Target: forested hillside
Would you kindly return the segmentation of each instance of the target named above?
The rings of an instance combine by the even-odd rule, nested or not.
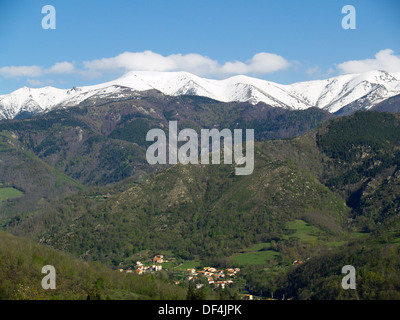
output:
[[[150,276],[139,276],[132,274],[121,273],[107,268],[97,263],[90,263],[77,259],[70,255],[41,245],[35,244],[24,238],[19,238],[0,231],[0,300],[57,300],[61,299],[74,300],[125,299],[184,299],[187,291]],[[56,273],[56,289],[44,290],[41,285],[44,274],[40,273],[44,265],[51,265],[55,267]]]
[[[141,179],[131,177],[116,183],[89,187],[79,187],[68,196],[41,203],[40,209],[32,207],[29,215],[17,213],[2,222],[5,229],[12,233],[30,238],[89,261],[98,261],[114,268],[120,265],[129,266],[143,253],[146,257],[166,252],[177,261],[226,266],[237,264],[244,266],[243,276],[248,292],[270,292],[296,298],[363,298],[391,297],[396,294],[388,292],[376,297],[370,293],[375,284],[366,276],[368,269],[379,275],[383,260],[397,250],[396,241],[387,238],[388,229],[383,228],[399,214],[399,178],[400,123],[398,115],[372,112],[358,112],[353,115],[331,120],[297,138],[257,141],[255,147],[255,170],[250,176],[235,176],[234,165],[175,165],[165,168],[143,169]],[[85,130],[104,146],[131,144],[143,152],[147,146],[140,136],[150,125],[149,118],[136,116],[122,125],[107,129],[108,134],[102,133],[92,108],[81,107],[80,112],[92,114],[79,120]],[[65,120],[63,111],[56,111],[45,116],[56,117],[52,134],[43,140],[37,138],[45,131],[30,138],[21,130],[25,122],[9,122],[3,129],[3,135],[25,149],[29,145],[43,160],[55,159],[66,150],[75,150],[77,156],[86,148],[76,147],[76,137],[64,143],[52,142],[47,145],[61,145],[63,151],[47,158],[42,152],[43,141],[55,135],[57,128],[69,132],[79,130],[73,126],[56,124]],[[346,260],[350,263],[370,266],[360,274],[366,287],[355,296],[344,295],[335,281],[340,275],[335,270]],[[274,121],[282,117],[294,117],[292,127],[314,114],[281,112]],[[260,130],[265,135],[275,128],[273,124]],[[304,262],[301,267],[292,266],[292,261],[300,259]],[[396,265],[396,258],[391,259],[385,272]],[[201,107],[215,102],[196,100]],[[389,288],[396,288],[397,279],[393,277]],[[170,114],[159,125],[164,121],[177,118]],[[294,285],[288,285],[292,278],[298,279]],[[376,261],[367,264],[376,253]],[[94,160],[89,155],[83,163]],[[332,280],[336,285],[324,287]],[[38,118],[26,122],[33,125]],[[250,257],[247,263],[243,260],[246,255]],[[110,164],[118,160],[110,157]],[[318,115],[315,125],[322,120]],[[233,127],[245,125],[237,122]],[[98,154],[110,156],[112,152]],[[325,263],[333,263],[329,269]],[[312,273],[315,280],[309,282]],[[220,107],[229,108],[226,103]]]
[[[322,180],[330,189],[338,191],[345,195],[347,199],[347,205],[352,208],[352,218],[365,231],[373,230],[376,225],[384,222],[389,217],[399,214],[400,195],[400,120],[397,114],[361,112],[352,116],[335,121],[320,129],[317,138],[319,148],[330,158],[326,163],[325,175]]]
[[[146,133],[152,128],[164,128],[168,131],[168,121],[177,120],[179,129],[192,128],[198,131],[202,128],[254,128],[256,133],[256,139],[289,138],[297,136],[317,126],[333,116],[327,112],[315,108],[302,111],[291,111],[281,108],[274,108],[262,103],[254,106],[248,103],[224,103],[205,98],[192,96],[170,97],[151,91],[145,94],[121,101],[96,100],[94,105],[90,99],[78,107],[57,110],[28,119],[20,120],[0,121],[0,131],[13,136],[26,148],[50,165],[85,185],[105,185],[131,177],[139,182],[146,173],[154,170],[153,166],[149,166],[145,158],[145,150],[149,144],[146,140]]]
[[[353,241],[336,249],[332,252],[327,253],[309,260],[305,264],[291,270],[277,279],[275,284],[268,283],[267,287],[272,285],[277,288],[276,294],[280,296],[292,297],[296,299],[317,299],[334,300],[338,299],[345,300],[349,299],[364,300],[399,300],[400,282],[399,270],[400,264],[400,226],[398,216],[388,220],[382,228],[367,238]],[[351,265],[355,267],[356,273],[356,290],[343,290],[341,286],[341,280],[344,276],[341,271],[344,265]]]

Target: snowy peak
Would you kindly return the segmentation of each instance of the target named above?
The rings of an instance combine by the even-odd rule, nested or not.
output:
[[[33,113],[48,110],[54,107],[67,96],[66,90],[58,89],[53,87],[33,88],[23,87],[7,95],[0,96],[0,118],[11,119],[20,113],[25,111]]]
[[[274,107],[282,107],[292,109],[306,109],[310,107],[317,107],[332,112],[337,112],[346,106],[357,102],[362,103],[362,109],[368,109],[388,98],[400,93],[400,73],[394,74],[379,70],[360,74],[347,74],[323,80],[316,80],[285,85],[246,76],[236,76],[222,80],[207,79],[185,72],[151,72],[145,71],[131,72],[116,80],[92,86],[82,87],[75,87],[66,90],[49,87],[35,89],[24,87],[9,94],[0,96],[0,119],[12,119],[22,112],[45,112],[59,106],[75,106],[88,99],[104,98],[121,99],[134,93],[154,89],[171,96],[190,95],[205,96],[222,102],[245,101],[255,104],[259,102],[263,102]]]
[[[390,74],[384,71],[373,71],[362,74],[351,74],[339,76],[324,80],[319,80],[297,83],[290,85],[291,91],[294,95],[298,95],[308,103],[316,107],[324,109],[330,112],[336,112],[345,106],[355,101],[371,94],[375,96],[365,108],[368,109],[374,105],[389,97],[400,93],[400,81]]]

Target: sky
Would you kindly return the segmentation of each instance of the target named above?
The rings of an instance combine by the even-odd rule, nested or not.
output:
[[[284,84],[326,78],[348,73],[358,73],[378,69],[400,73],[400,0],[282,0],[278,1],[256,0],[83,0],[0,0],[0,94],[7,94],[23,86],[34,87],[52,86],[63,88],[96,84],[115,79],[130,71],[187,71],[206,78],[221,79],[240,74],[244,74]],[[355,29],[345,29],[342,25],[343,18],[347,24],[349,11],[341,12],[345,5],[352,5],[355,10]],[[44,29],[42,25],[43,18],[47,24],[49,11],[41,11],[46,4],[55,8],[55,29]]]

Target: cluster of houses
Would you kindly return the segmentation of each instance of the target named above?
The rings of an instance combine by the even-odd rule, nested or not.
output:
[[[229,268],[222,270],[217,269],[212,267],[205,267],[201,270],[197,270],[193,268],[187,269],[187,273],[186,281],[197,280],[201,276],[205,277],[210,285],[223,288],[233,283],[237,273],[240,272],[240,268]],[[162,269],[161,263],[168,262],[163,255],[157,255],[152,259],[153,265],[145,265],[141,262],[137,261],[134,269],[130,268],[126,269],[117,269],[121,272],[130,273],[136,272],[139,276],[145,273],[161,271]],[[199,289],[205,285],[200,283],[196,283],[196,288]],[[179,285],[181,281],[175,281],[174,284]]]
[[[203,270],[198,270],[191,268],[186,270],[189,274],[185,279],[189,281],[198,279],[199,275],[203,275],[207,280],[209,284],[217,287],[221,286],[221,288],[226,288],[224,287],[233,283],[233,279],[235,278],[237,273],[240,272],[240,268],[230,268],[223,270],[218,270],[212,267],[204,267]],[[203,287],[203,284],[196,284],[197,289]],[[175,281],[175,284],[179,284],[181,281]]]
[[[160,264],[168,261],[164,260],[164,255],[156,255],[152,260],[154,264],[149,266],[143,265],[143,263],[139,261],[136,262],[136,269],[132,271],[132,268],[125,269],[127,270],[121,269],[117,269],[121,272],[131,273],[135,272],[140,275],[147,272],[155,272],[160,271],[162,270],[162,266]]]

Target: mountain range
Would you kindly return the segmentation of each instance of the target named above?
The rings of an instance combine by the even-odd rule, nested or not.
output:
[[[235,176],[232,165],[175,165],[146,173],[139,159],[141,149],[140,134],[147,121],[156,121],[134,115],[134,121],[117,125],[110,135],[105,129],[113,130],[106,109],[125,113],[129,101],[116,103],[55,110],[32,119],[2,121],[0,146],[1,164],[0,180],[4,187],[22,190],[24,195],[4,201],[1,210],[1,229],[20,237],[24,237],[89,261],[98,261],[113,269],[133,267],[137,260],[149,259],[160,253],[175,259],[164,275],[166,282],[175,280],[176,266],[191,264],[221,266],[240,266],[246,291],[255,294],[264,293],[300,299],[392,299],[399,297],[400,280],[397,273],[400,248],[400,153],[400,119],[398,114],[379,112],[357,112],[350,116],[332,118],[294,139],[263,140],[255,142],[255,170],[251,176]],[[179,113],[193,103],[192,117],[198,117],[203,110],[224,110],[227,118],[235,108],[244,107],[236,103],[227,104],[196,97],[174,97],[175,103],[182,106]],[[346,263],[357,268],[358,291],[346,292],[341,288],[341,269]],[[138,107],[151,103],[154,108],[162,102],[167,109],[171,97],[162,96],[135,101]],[[126,169],[132,164],[133,171],[142,166],[141,179],[123,178],[132,176]],[[292,111],[298,122],[310,117],[309,110]],[[58,197],[37,188],[44,179]],[[129,140],[137,141],[138,149],[127,150]],[[8,258],[6,247],[0,248],[0,257]],[[118,176],[111,166],[125,173]],[[298,260],[304,262],[299,266],[291,264]],[[11,296],[17,291],[11,285]],[[313,107],[310,111],[325,112]],[[37,258],[28,251],[26,256]],[[96,119],[96,112],[104,117]],[[101,135],[96,128],[104,128]]]
[[[285,85],[241,75],[222,80],[214,80],[202,78],[186,72],[159,72],[139,71],[131,72],[116,80],[96,85],[83,87],[74,87],[70,89],[59,89],[54,87],[32,88],[24,87],[5,95],[0,95],[0,119],[10,119],[26,117],[36,113],[47,112],[56,108],[76,106],[85,101],[92,101],[95,105],[97,99],[104,98],[115,100],[122,100],[133,96],[139,92],[151,90],[157,90],[166,95],[173,96],[191,95],[205,97],[222,102],[248,102],[255,105],[261,101],[270,106],[298,110],[303,110],[312,107],[316,107],[332,113],[337,113],[343,115],[352,113],[358,110],[367,110],[389,98],[400,94],[400,74],[378,70],[360,74],[348,74],[322,80],[316,80]]]
[[[242,76],[221,80],[207,80],[185,73],[134,72],[110,83],[67,90],[52,88],[31,89],[23,88],[7,96],[1,96],[3,119],[0,123],[0,290],[0,298],[26,299],[89,298],[126,299],[153,298],[183,298],[189,285],[185,272],[189,266],[241,267],[235,286],[224,289],[227,298],[242,296],[246,293],[298,299],[400,299],[400,278],[397,271],[400,259],[400,115],[399,75],[376,71],[360,75],[346,75],[326,80],[306,82],[286,86]],[[148,165],[145,156],[147,147],[146,132],[152,128],[168,128],[168,121],[178,121],[179,129],[191,128],[198,132],[203,128],[255,129],[255,167],[252,176],[235,176],[233,165]],[[112,270],[134,268],[137,260],[150,262],[156,254],[164,254],[169,260],[161,272],[147,276],[128,276]],[[59,276],[60,290],[54,295],[43,295],[40,290],[40,266],[50,264],[67,271]],[[341,287],[342,265],[353,265],[357,270],[357,291],[346,291]],[[208,299],[218,297],[221,292],[204,282]],[[80,272],[91,261],[104,265],[97,271],[90,267]]]

